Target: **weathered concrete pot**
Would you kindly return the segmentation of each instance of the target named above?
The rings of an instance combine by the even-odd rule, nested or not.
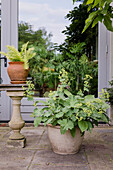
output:
[[[25,84],[26,82],[27,77],[29,72],[29,69],[26,69],[25,71],[24,66],[24,62],[19,62],[15,61],[17,62],[9,62],[9,65],[7,69],[8,74],[11,80],[11,82],[9,83],[14,84]]]
[[[113,125],[113,105],[110,105],[110,109],[108,111],[109,116],[110,120],[110,123],[109,121],[110,125]]]
[[[83,140],[83,136],[81,136],[80,130],[77,126],[76,129],[76,134],[74,138],[71,135],[70,131],[68,131],[64,134],[61,134],[60,131],[60,126],[53,126],[49,124],[48,127],[48,135],[52,148],[55,153],[65,155],[70,154],[74,154],[78,152],[79,150]]]

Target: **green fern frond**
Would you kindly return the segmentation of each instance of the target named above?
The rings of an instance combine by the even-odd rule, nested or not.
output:
[[[8,51],[7,53],[9,57],[9,60],[12,61],[22,61],[21,55],[20,54],[17,49],[13,46],[6,45],[8,46],[6,46]]]
[[[10,56],[6,53],[4,52],[0,52],[0,54],[1,54],[7,57],[8,60]]]

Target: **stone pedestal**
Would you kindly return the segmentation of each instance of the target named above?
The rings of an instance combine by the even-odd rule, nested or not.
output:
[[[8,96],[12,99],[13,109],[12,117],[9,123],[9,127],[12,129],[13,133],[9,136],[9,140],[7,141],[7,145],[10,147],[15,147],[20,148],[25,147],[26,140],[24,136],[20,132],[23,127],[24,127],[25,123],[22,118],[21,115],[20,109],[21,103],[21,99],[23,98],[24,94],[24,92],[22,87],[23,85],[25,89],[27,89],[27,85],[25,84],[26,85],[21,84],[15,85],[17,84],[2,85],[1,83],[0,87],[0,91],[4,91],[3,90],[7,92],[7,96]]]

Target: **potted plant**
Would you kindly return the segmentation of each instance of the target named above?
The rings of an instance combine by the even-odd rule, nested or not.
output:
[[[34,124],[36,128],[38,126],[40,122],[44,122],[45,123],[43,124],[48,126],[48,134],[52,148],[55,153],[62,154],[73,154],[78,152],[82,143],[83,137],[86,130],[90,131],[90,133],[93,127],[94,129],[94,125],[98,125],[99,121],[103,121],[107,123],[109,122],[109,118],[106,114],[106,109],[110,107],[109,106],[106,102],[107,99],[108,101],[108,94],[106,91],[100,94],[100,98],[95,98],[94,95],[86,95],[86,96],[83,94],[89,91],[89,81],[91,77],[88,74],[84,79],[84,87],[83,91],[81,90],[75,95],[72,94],[69,90],[68,76],[67,72],[64,71],[66,70],[62,70],[60,76],[59,75],[60,80],[60,84],[58,86],[57,90],[53,92],[50,92],[47,102],[40,101],[44,103],[45,103],[46,107],[44,108],[39,109],[37,106],[37,103],[40,102],[39,100],[34,102],[34,106],[37,108],[34,109],[33,116],[35,117]],[[30,91],[28,91],[28,97],[32,97],[30,95]]]
[[[109,95],[109,102],[110,106],[109,113],[110,117],[109,115],[110,119],[110,125],[113,125],[113,80],[109,81],[109,87],[104,89],[108,90],[107,91]]]
[[[7,47],[7,53],[3,52],[0,52],[0,54],[2,54],[8,58],[6,59],[9,59],[10,60],[9,65],[7,69],[8,74],[11,80],[11,83],[14,84],[22,84],[26,83],[26,81],[29,71],[29,62],[28,64],[29,59],[30,59],[35,56],[35,53],[33,52],[34,48],[28,48],[28,42],[24,44],[23,44],[20,52],[13,46],[8,46],[10,45],[5,46]]]

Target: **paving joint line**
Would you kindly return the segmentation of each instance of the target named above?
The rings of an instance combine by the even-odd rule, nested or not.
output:
[[[33,154],[32,158],[27,168],[27,170],[29,170],[30,167],[32,163],[34,158],[37,151],[37,149],[36,149]],[[41,135],[39,140],[40,141],[42,137],[45,132],[45,129],[42,133],[42,135]],[[41,142],[37,143],[39,144]]]
[[[84,150],[84,154],[86,158],[88,167],[89,170],[91,170],[90,163],[89,163],[87,154],[85,150],[85,147]]]

